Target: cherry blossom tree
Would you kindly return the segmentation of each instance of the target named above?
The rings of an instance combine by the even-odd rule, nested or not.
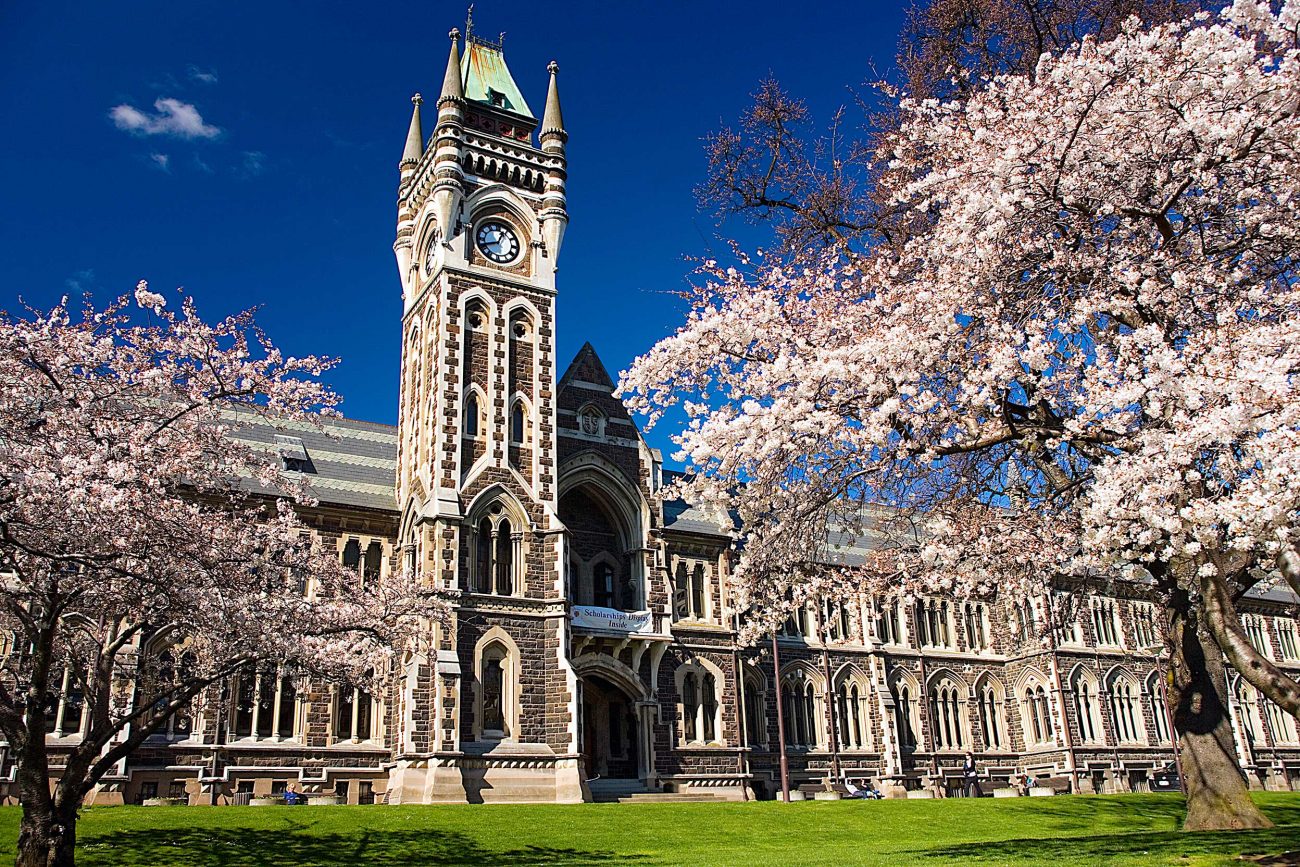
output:
[[[23,810],[17,863],[26,867],[73,864],[78,809],[95,784],[177,712],[201,712],[214,684],[252,663],[280,663],[338,678],[385,677],[392,656],[420,640],[443,609],[410,573],[362,590],[333,555],[315,546],[293,506],[309,502],[272,459],[230,435],[245,424],[320,418],[338,399],[315,379],[333,363],[323,358],[287,358],[258,330],[248,312],[206,325],[187,298],[175,314],[142,282],[135,293],[136,313],[125,296],[103,310],[87,304],[78,316],[64,303],[48,311],[0,317],[0,628],[9,636],[0,676],[0,727],[17,761],[17,790]],[[51,776],[46,734],[60,697],[83,711],[82,736],[64,753],[57,779]]]
[[[1148,580],[1165,604],[1175,712],[1189,794],[1188,828],[1259,827],[1268,823],[1250,801],[1235,759],[1222,660],[1289,713],[1300,713],[1300,686],[1250,645],[1235,610],[1244,593],[1296,575],[1297,514],[1300,501],[1300,294],[1296,286],[1300,197],[1300,1],[1239,0],[1221,14],[1144,29],[1133,19],[1112,39],[1041,57],[1033,75],[999,76],[961,101],[901,99],[897,131],[878,152],[879,199],[895,206],[908,232],[860,251],[843,244],[774,261],[741,258],[732,269],[709,262],[686,325],[636,361],[620,385],[626,401],[652,423],[680,399],[690,419],[678,440],[691,469],[673,493],[740,516],[746,543],[734,578],[754,636],[772,629],[793,602],[845,584],[864,589],[985,595],[1037,592],[1054,576]],[[829,526],[872,538],[878,548],[866,568],[827,573]]]

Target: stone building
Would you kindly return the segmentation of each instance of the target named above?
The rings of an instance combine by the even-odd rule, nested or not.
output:
[[[1169,720],[1161,695],[1155,609],[1139,585],[1109,591],[996,601],[848,599],[799,612],[778,637],[779,679],[770,648],[742,648],[724,580],[733,556],[731,528],[684,504],[656,499],[667,472],[613,393],[615,385],[590,343],[561,371],[556,356],[556,268],[566,230],[567,140],[553,63],[540,122],[513,79],[499,43],[453,32],[445,78],[431,113],[417,94],[400,170],[395,248],[404,300],[399,425],[333,420],[325,428],[249,429],[242,436],[281,456],[285,472],[301,475],[319,500],[303,516],[346,564],[377,580],[405,564],[418,567],[455,600],[451,624],[438,630],[436,654],[404,659],[398,683],[383,697],[302,679],[287,671],[251,671],[228,684],[221,712],[195,721],[183,715],[107,778],[96,799],[138,801],[156,795],[234,801],[284,789],[336,793],[350,802],[571,802],[635,791],[702,792],[725,798],[770,797],[779,789],[777,695],[781,696],[793,784],[820,788],[836,777],[913,789],[937,784],[954,787],[965,750],[996,780],[1026,772],[1066,779],[1076,791],[1140,791],[1173,758]],[[1238,751],[1252,786],[1300,789],[1300,740],[1294,720],[1233,676],[1231,687]],[[1264,653],[1300,675],[1295,599],[1276,592],[1247,600],[1246,629]],[[79,737],[80,701],[65,693],[48,734],[55,747]],[[839,555],[850,562],[862,553],[848,540]]]

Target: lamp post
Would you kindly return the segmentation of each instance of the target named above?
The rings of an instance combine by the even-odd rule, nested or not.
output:
[[[1164,710],[1181,791],[1185,796],[1186,784],[1183,774],[1177,731],[1174,722],[1174,717],[1168,701],[1166,679],[1172,677],[1172,667],[1167,668],[1162,675],[1160,665],[1160,651],[1165,648],[1158,644],[1146,649],[1154,654],[1157,679],[1159,685],[1161,701]]]
[[[780,754],[780,770],[783,802],[790,803],[789,773],[786,741],[785,736],[784,713],[780,675],[779,648],[775,630],[772,634],[772,642],[774,677],[774,688],[776,703],[778,730],[778,743]]]

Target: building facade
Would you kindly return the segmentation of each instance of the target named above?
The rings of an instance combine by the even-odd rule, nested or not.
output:
[[[418,568],[455,602],[429,656],[407,656],[396,683],[383,696],[302,678],[289,671],[253,670],[227,684],[219,711],[198,719],[183,715],[120,766],[94,796],[100,803],[172,796],[198,802],[241,800],[285,789],[334,793],[351,803],[574,802],[634,790],[706,792],[725,798],[771,797],[779,790],[778,695],[793,785],[818,788],[843,780],[871,780],[893,791],[939,786],[955,789],[967,750],[994,781],[1026,773],[1063,779],[1076,791],[1141,791],[1173,758],[1170,720],[1162,697],[1157,610],[1139,585],[1008,601],[849,598],[799,611],[769,648],[742,648],[725,579],[734,556],[732,528],[683,503],[658,501],[667,471],[614,394],[614,383],[589,343],[561,372],[556,354],[556,270],[568,221],[566,141],[554,63],[540,122],[512,77],[499,43],[453,32],[446,73],[432,113],[417,94],[399,174],[396,252],[403,295],[400,413],[397,427],[350,421],[242,433],[308,482],[319,503],[302,511],[321,543],[370,580],[407,566]],[[1252,786],[1300,790],[1300,733],[1290,717],[1233,675],[1230,689],[1239,756]],[[1265,654],[1300,675],[1295,599],[1276,592],[1247,601],[1246,628]],[[55,697],[50,739],[55,748],[79,738],[81,703],[67,691]],[[850,561],[862,553],[849,542],[839,556]]]

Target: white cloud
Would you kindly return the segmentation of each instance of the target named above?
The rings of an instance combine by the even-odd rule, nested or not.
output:
[[[170,172],[170,159],[169,155],[161,153],[151,153],[149,157],[156,167],[165,172]]]
[[[187,67],[187,73],[189,78],[194,81],[203,84],[216,84],[219,80],[215,69],[205,69],[192,64]]]
[[[111,108],[109,115],[118,129],[138,135],[161,135],[187,139],[212,139],[222,132],[218,127],[206,123],[194,105],[171,98],[163,97],[154,102],[156,113],[150,114],[125,103]]]
[[[241,165],[237,170],[237,174],[243,177],[251,177],[262,174],[265,168],[266,155],[259,151],[243,152],[243,160]]]

